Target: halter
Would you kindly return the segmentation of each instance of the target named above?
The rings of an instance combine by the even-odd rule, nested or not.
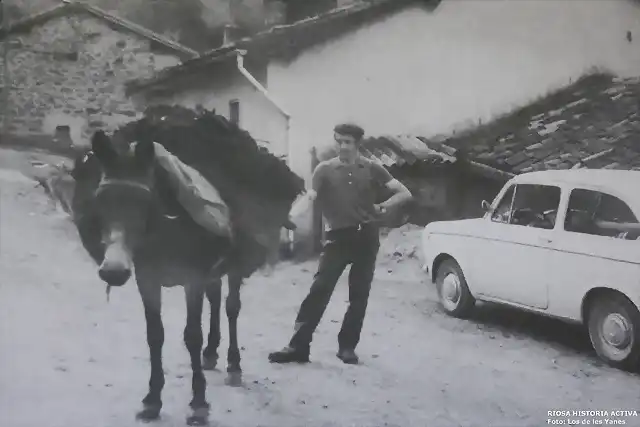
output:
[[[97,188],[95,192],[96,196],[109,187],[114,187],[119,186],[133,188],[144,192],[149,194],[153,193],[151,189],[148,185],[133,181],[124,179],[112,178],[103,178]],[[166,213],[161,216],[169,220],[175,220],[180,218],[180,216],[167,214]]]
[[[106,189],[110,187],[126,187],[142,191],[148,194],[154,193],[149,185],[134,181],[120,178],[110,178],[102,177],[94,193],[97,196]],[[168,220],[175,220],[181,217],[174,215],[170,215],[165,213],[161,215]],[[93,152],[88,152],[81,161],[84,163],[93,155]]]

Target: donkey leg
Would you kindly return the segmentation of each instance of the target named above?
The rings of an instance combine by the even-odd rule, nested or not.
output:
[[[147,341],[149,346],[151,371],[149,383],[149,391],[145,398],[142,400],[143,408],[137,415],[138,419],[148,421],[154,420],[159,417],[162,406],[161,394],[165,383],[164,373],[162,363],[162,349],[164,341],[164,332],[161,314],[161,286],[143,284],[145,285],[138,284],[139,291],[141,295],[145,313],[147,332]]]
[[[207,345],[203,352],[203,370],[214,370],[216,367],[218,359],[218,349],[221,337],[220,324],[221,293],[222,283],[222,279],[217,279],[207,285],[205,289],[205,292],[210,305],[210,327]]]
[[[202,324],[201,326],[204,292],[204,287],[200,285],[190,285],[185,287],[185,291],[187,307],[187,320],[184,332],[184,341],[190,355],[192,371],[192,387],[193,397],[190,403],[192,409],[192,413],[187,419],[187,425],[206,425],[208,420],[209,406],[206,400],[206,380],[203,372],[202,365],[201,354],[203,343]]]
[[[226,311],[228,319],[229,329],[229,344],[227,360],[228,362],[227,369],[228,375],[225,384],[232,386],[242,386],[242,372],[240,364],[241,360],[240,353],[238,346],[237,331],[237,321],[241,307],[240,290],[242,282],[242,278],[236,274],[228,274],[228,280],[229,292],[226,301]]]

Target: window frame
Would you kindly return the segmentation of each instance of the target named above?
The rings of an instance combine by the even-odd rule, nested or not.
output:
[[[489,216],[489,220],[494,223],[503,224],[511,224],[511,213],[513,210],[513,204],[515,200],[515,197],[517,190],[518,183],[512,183],[506,190],[502,192],[502,196],[499,198],[495,204],[495,207],[491,211]],[[497,210],[508,195],[512,188],[513,192],[511,195],[511,201],[509,207],[509,217],[507,222],[497,221],[495,215]]]
[[[575,234],[587,235],[599,237],[609,237],[611,236],[589,233],[585,233],[578,231],[567,229],[567,220],[570,214],[571,204],[571,197],[575,191],[584,191],[594,193],[598,193],[601,195],[608,196],[624,204],[628,210],[635,219],[635,223],[640,224],[640,217],[631,204],[628,203],[623,196],[616,192],[608,189],[598,188],[587,186],[576,186],[568,189],[566,207],[564,210],[564,217],[562,223],[562,231],[565,232]],[[602,198],[600,195],[600,199],[594,213],[597,213],[602,202]]]

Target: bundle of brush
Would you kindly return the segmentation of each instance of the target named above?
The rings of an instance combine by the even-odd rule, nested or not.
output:
[[[245,246],[245,253],[254,253],[260,260],[265,254],[264,250],[269,243],[269,236],[276,234],[286,222],[292,203],[304,190],[304,180],[289,169],[285,162],[258,145],[249,133],[212,111],[197,112],[180,106],[155,106],[148,109],[141,120],[127,124],[115,132],[114,138],[126,142],[149,140],[159,143],[183,162],[196,169],[217,188],[225,202],[229,206],[235,234]],[[256,258],[255,263],[263,262]]]

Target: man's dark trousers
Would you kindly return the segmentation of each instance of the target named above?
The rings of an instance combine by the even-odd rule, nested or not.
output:
[[[359,341],[368,301],[372,280],[374,275],[376,259],[380,244],[378,227],[366,224],[358,226],[328,231],[326,235],[327,238],[319,262],[319,266],[309,293],[301,305],[296,321],[296,330],[288,346],[308,353],[313,334],[321,319],[329,302],[338,280],[347,266],[351,264],[349,275],[349,306],[346,312],[338,338],[339,350],[345,349],[354,350]]]

